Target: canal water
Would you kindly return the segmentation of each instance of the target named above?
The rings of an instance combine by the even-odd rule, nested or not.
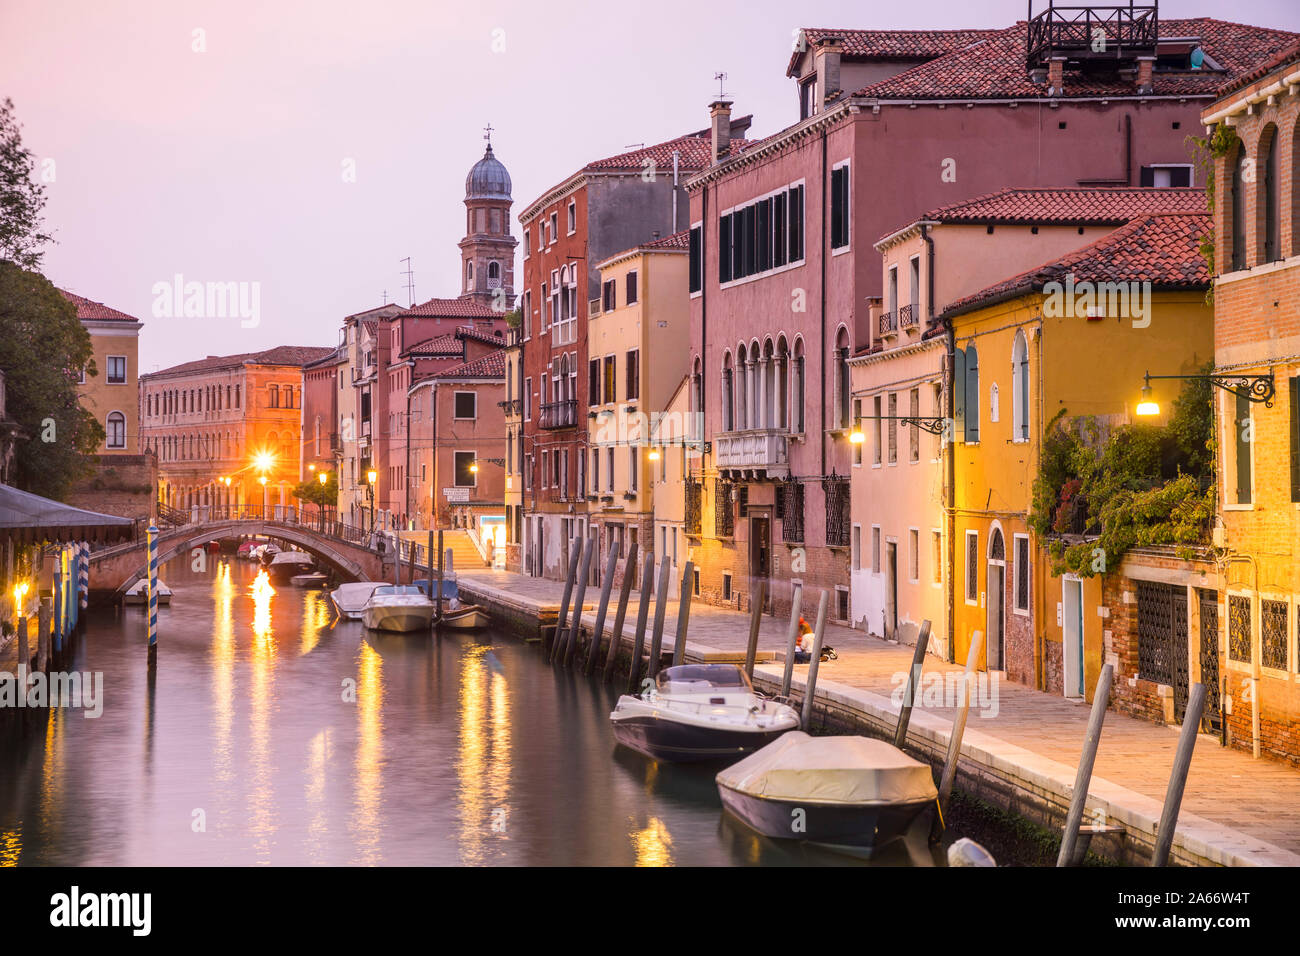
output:
[[[614,746],[607,718],[618,692],[546,665],[537,647],[505,634],[385,637],[334,617],[326,593],[279,586],[274,594],[255,587],[256,565],[213,555],[206,570],[196,573],[186,558],[165,566],[162,576],[175,593],[170,607],[160,609],[159,668],[152,683],[147,676],[143,609],[93,611],[69,670],[103,673],[103,715],[89,719],[73,708],[28,713],[23,733],[0,740],[0,865],[245,865],[249,864],[564,865],[852,865],[857,861],[828,851],[758,836],[722,813],[710,768],[658,765]],[[934,856],[919,846],[897,844],[875,863],[930,865]]]

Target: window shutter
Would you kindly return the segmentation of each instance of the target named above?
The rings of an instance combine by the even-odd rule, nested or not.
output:
[[[1143,187],[1155,187],[1154,176],[1155,171],[1153,167],[1147,166],[1143,166],[1140,172],[1140,185]]]
[[[732,277],[732,218],[729,214],[720,218],[719,227],[719,282],[724,283],[730,281]]]
[[[1175,187],[1189,187],[1191,184],[1191,171],[1190,167],[1178,167],[1170,170],[1171,181],[1171,185]]]
[[[977,350],[973,344],[966,348],[964,427],[966,442],[978,442],[980,421],[980,385]]]
[[[1251,449],[1250,442],[1246,440],[1246,427],[1250,420],[1250,400],[1242,395],[1236,395],[1236,419],[1234,423],[1236,435],[1236,460],[1237,504],[1251,504]]]
[[[1292,502],[1300,501],[1300,375],[1290,379],[1290,463],[1291,497]]]
[[[956,432],[964,429],[965,407],[965,352],[960,348],[955,348],[952,361],[952,380],[954,441],[956,437]]]

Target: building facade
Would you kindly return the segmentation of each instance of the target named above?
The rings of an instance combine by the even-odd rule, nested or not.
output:
[[[144,324],[134,317],[74,293],[60,290],[61,294],[76,308],[78,318],[91,337],[96,376],[81,375],[78,393],[81,403],[105,429],[105,439],[97,451],[101,455],[136,455],[141,449],[138,351],[139,333]]]

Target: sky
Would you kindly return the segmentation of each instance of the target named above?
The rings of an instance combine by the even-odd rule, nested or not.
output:
[[[411,256],[416,301],[458,294],[465,175],[484,152],[483,128],[491,123],[494,152],[511,173],[516,212],[587,162],[708,126],[707,104],[719,93],[714,74],[722,70],[735,115],[754,114],[751,136],[769,135],[797,120],[797,99],[785,70],[798,27],[929,29],[1000,27],[1026,17],[1024,0],[939,0],[918,4],[847,0],[752,0],[732,4],[662,0],[653,4],[487,0],[453,5],[436,0],[263,0],[0,0],[0,97],[10,97],[47,189],[46,226],[57,242],[46,249],[43,271],[55,284],[141,318],[141,373],[211,355],[253,351],[282,344],[334,345],[343,316],[390,301],[408,302],[403,259]],[[1291,0],[1165,0],[1161,18],[1209,16],[1300,32],[1300,5]],[[185,283],[241,283],[246,309],[224,318],[154,315],[177,276]]]

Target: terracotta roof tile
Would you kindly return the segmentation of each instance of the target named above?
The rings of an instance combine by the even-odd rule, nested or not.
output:
[[[409,316],[493,318],[504,318],[504,314],[472,298],[432,298],[398,314],[398,318]]]
[[[827,37],[838,37],[842,42],[841,47],[843,55],[862,59],[929,59],[965,48],[973,43],[999,33],[999,29],[905,30],[877,30],[814,28],[804,28],[803,32],[809,47]]]
[[[242,353],[224,356],[211,356],[140,376],[142,379],[188,373],[238,367],[242,365],[267,365],[301,367],[334,354],[337,347],[279,346],[258,352]]]
[[[402,353],[419,357],[432,357],[454,355],[462,355],[464,351],[463,340],[470,339],[494,345],[504,345],[504,337],[474,329],[463,325],[452,332],[445,333],[412,345]]]
[[[505,364],[504,349],[500,349],[472,361],[438,373],[431,377],[439,379],[504,378],[506,371]]]
[[[76,307],[78,319],[87,320],[107,320],[137,322],[138,318],[71,292],[60,289],[59,292]]]
[[[1155,289],[1206,289],[1210,281],[1206,262],[1200,251],[1201,240],[1213,228],[1208,213],[1161,213],[1136,219],[1092,243],[1051,262],[1038,266],[951,303],[939,317],[944,318],[965,313],[998,300],[1041,290],[1046,282],[1061,281],[1072,274],[1075,282],[1150,282]]]
[[[1300,38],[1283,48],[1277,54],[1258,66],[1225,83],[1218,91],[1220,97],[1252,84],[1265,77],[1272,72],[1283,66],[1300,61]]]
[[[1049,98],[1047,86],[1034,84],[1025,65],[1027,25],[1023,21],[970,45],[858,90],[856,95],[884,99],[962,99]],[[1297,39],[1295,33],[1204,18],[1160,20],[1160,34],[1165,37],[1199,37],[1206,54],[1224,70],[1155,71],[1152,96],[1203,96],[1216,94],[1220,87],[1279,54]],[[1067,69],[1062,97],[1137,96],[1133,77],[1112,73],[1085,74]]]
[[[926,212],[917,219],[956,224],[1073,224],[1120,225],[1142,215],[1164,212],[1202,213],[1208,210],[1205,190],[1197,188],[1116,187],[1008,187],[968,200],[939,207]]]
[[[689,229],[644,244],[643,248],[654,249],[689,249]]]
[[[712,137],[710,131],[705,130],[589,163],[583,169],[588,170],[633,169],[640,171],[646,167],[646,161],[650,160],[658,170],[671,170],[675,149],[679,154],[679,169],[697,171],[712,164]],[[729,155],[735,156],[754,146],[757,141],[733,136]],[[748,122],[749,116],[731,120],[734,125]]]

